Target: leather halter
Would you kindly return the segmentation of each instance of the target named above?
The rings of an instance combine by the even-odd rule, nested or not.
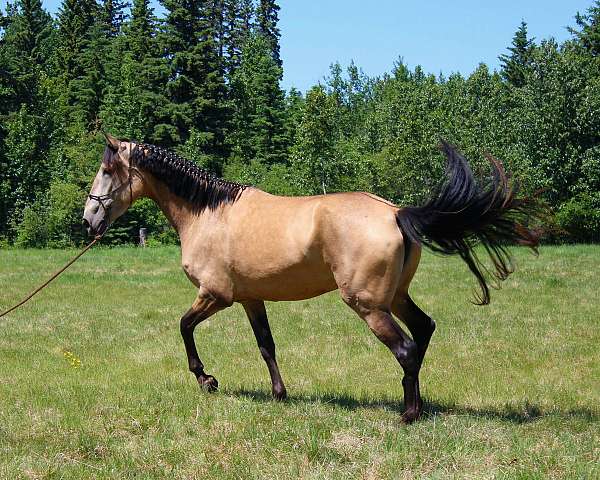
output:
[[[140,173],[138,169],[130,164],[128,168],[128,177],[126,181],[121,183],[121,184],[113,189],[107,194],[99,195],[88,194],[89,199],[97,201],[104,211],[108,224],[110,221],[110,210],[113,204],[107,206],[103,203],[109,200],[113,200],[113,194],[122,189],[126,184],[129,186],[130,198],[128,209],[132,205],[133,201],[132,184],[133,173],[137,173],[140,178],[142,178]]]

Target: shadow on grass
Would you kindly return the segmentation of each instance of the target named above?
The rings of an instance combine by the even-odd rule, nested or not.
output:
[[[520,405],[506,405],[502,407],[483,407],[479,408],[459,405],[455,403],[424,399],[423,419],[432,418],[436,416],[463,416],[504,421],[519,424],[524,424],[544,418],[552,418],[564,420],[572,419],[595,422],[600,420],[598,413],[590,409],[578,408],[567,410],[561,410],[557,408],[545,409],[537,405],[526,402]],[[377,399],[360,399],[343,393],[337,394],[324,393],[312,395],[289,395],[284,403],[299,404],[327,404],[350,410],[365,409],[381,409],[393,411],[400,415],[403,411],[403,403],[401,397],[398,401],[387,398]],[[224,389],[222,394],[240,397],[245,397],[256,402],[267,403],[275,402],[270,393],[262,390],[241,389],[229,390]]]

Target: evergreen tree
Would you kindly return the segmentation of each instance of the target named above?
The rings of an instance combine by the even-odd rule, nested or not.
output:
[[[225,0],[225,13],[224,34],[225,56],[225,63],[224,67],[226,76],[230,82],[234,71],[240,66],[242,50],[251,32],[253,13],[254,15],[254,8],[252,0]]]
[[[304,98],[301,92],[292,87],[286,96],[285,101],[285,116],[286,138],[288,145],[295,145],[297,140],[297,131],[301,121],[304,107]]]
[[[64,110],[63,114],[65,123],[70,127],[87,128],[97,119],[102,93],[102,84],[105,79],[104,72],[107,45],[106,28],[98,5],[95,0],[64,0],[58,15],[59,33],[59,44],[56,56],[62,77],[63,90],[61,94]]]
[[[577,13],[575,18],[576,23],[579,28],[575,28],[569,27],[569,30],[575,37],[583,47],[593,55],[596,56],[600,55],[600,0],[595,0],[593,5],[588,8],[585,14]]]
[[[112,80],[109,68],[109,53],[112,47],[106,34],[105,23],[100,19],[90,27],[85,39],[84,48],[78,58],[79,65],[83,70],[82,74],[77,78],[72,79],[69,84],[69,104],[71,108],[71,119],[85,128],[96,128],[103,97],[108,82]]]
[[[102,111],[102,118],[109,128],[119,135],[144,141],[162,143],[161,131],[170,128],[162,122],[163,106],[168,103],[163,91],[167,80],[168,70],[165,60],[161,58],[157,38],[157,23],[150,5],[150,0],[134,0],[130,22],[125,25],[125,51],[120,59],[117,79],[109,86]]]
[[[127,18],[125,10],[129,8],[130,6],[129,2],[122,0],[104,0],[102,8],[102,20],[106,29],[106,33],[108,37],[116,37],[121,33],[122,27]]]
[[[222,67],[223,63],[226,37],[225,6],[225,0],[211,0],[209,3],[210,7],[209,14],[209,20],[211,23],[211,27],[214,37],[214,41],[217,47],[217,52],[219,63]]]
[[[34,199],[37,193],[47,185],[48,173],[46,161],[51,120],[47,114],[47,102],[43,90],[43,82],[49,70],[45,53],[49,50],[49,44],[52,33],[52,21],[50,16],[42,7],[40,0],[18,0],[7,9],[7,15],[2,17],[3,30],[0,44],[0,236],[12,214],[22,208]]]
[[[281,35],[278,26],[278,13],[280,9],[275,0],[260,0],[258,6],[256,16],[256,26],[257,32],[266,38],[270,47],[272,57],[280,68],[283,65],[280,57],[280,51],[279,40]]]
[[[232,82],[232,93],[234,106],[232,143],[235,152],[247,162],[254,158],[267,163],[284,162],[287,148],[285,125],[284,94],[279,86],[281,75],[281,69],[272,57],[269,41],[263,35],[254,35],[246,44],[243,51],[241,64],[234,74]]]
[[[44,43],[47,41],[52,29],[52,21],[50,15],[43,9],[41,0],[17,0],[14,5],[18,13],[11,22],[13,39],[5,37],[5,41],[12,41],[14,49],[18,52],[25,55],[27,60],[39,63],[44,63],[43,52]]]
[[[521,87],[525,84],[526,78],[526,73],[531,64],[533,51],[535,47],[534,40],[528,38],[527,27],[527,23],[523,20],[520,26],[513,38],[512,42],[512,46],[508,48],[511,54],[504,54],[499,57],[502,67],[502,74],[503,78],[516,87]]]
[[[211,2],[198,2],[183,0],[163,0],[163,4],[167,11],[162,39],[165,53],[170,60],[171,72],[166,88],[170,101],[166,112],[170,118],[172,129],[163,128],[161,132],[171,134],[170,143],[183,143],[189,139],[193,130],[198,154],[205,154],[223,158],[226,153],[224,141],[227,118],[225,103],[226,88],[219,53],[215,3]]]
[[[98,7],[95,0],[63,0],[62,5],[58,12],[59,42],[57,57],[59,64],[58,66],[63,76],[64,81],[67,85],[71,80],[80,76],[84,73],[83,66],[79,64],[79,58],[85,47],[90,29],[94,24],[98,14]]]
[[[159,55],[158,46],[156,42],[157,26],[157,21],[154,16],[154,12],[150,5],[150,0],[133,0],[133,5],[131,11],[131,19],[126,28],[126,35],[127,49],[133,54],[134,58],[142,59],[145,58],[151,58]]]
[[[253,24],[256,11],[254,4],[254,0],[240,0],[240,11],[239,15],[241,22],[242,30],[245,32],[249,32],[252,30],[254,23]]]
[[[222,34],[222,1],[214,1],[211,5],[209,1],[200,11],[199,34],[197,43],[193,48],[193,55],[200,61],[195,81],[195,97],[193,101],[194,114],[193,119],[193,127],[195,135],[195,144],[199,145],[198,153],[208,155],[212,158],[210,167],[217,172],[221,172],[223,161],[227,154],[225,139],[229,114],[226,104],[226,89],[220,43]]]
[[[8,10],[8,15],[4,18],[5,29],[0,47],[2,54],[2,82],[4,86],[12,91],[11,98],[6,98],[7,105],[13,110],[17,109],[19,105],[24,103],[30,105],[35,102],[40,82],[40,75],[48,69],[46,54],[50,37],[52,33],[52,21],[50,16],[42,7],[41,0],[17,0]]]

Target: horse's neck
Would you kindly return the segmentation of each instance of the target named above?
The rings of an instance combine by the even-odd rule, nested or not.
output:
[[[153,178],[149,182],[149,187],[148,196],[155,201],[170,223],[181,237],[186,233],[190,225],[198,220],[193,207],[189,202],[176,195],[169,190],[165,184]]]

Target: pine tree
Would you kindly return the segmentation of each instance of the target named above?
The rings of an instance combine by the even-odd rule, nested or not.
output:
[[[108,37],[116,37],[121,33],[122,27],[128,17],[125,11],[130,7],[129,1],[119,0],[104,0],[102,8],[102,20],[106,29],[106,33]]]
[[[200,12],[200,28],[198,43],[194,49],[198,58],[201,60],[200,73],[196,81],[196,89],[194,103],[194,129],[202,145],[201,152],[213,157],[211,167],[220,174],[224,159],[227,154],[225,139],[229,114],[226,105],[226,97],[227,91],[224,78],[224,71],[220,43],[222,27],[222,2],[216,1],[212,5],[208,3]]]
[[[242,31],[247,32],[251,32],[254,24],[254,19],[256,11],[254,4],[254,0],[239,0],[240,4],[240,11],[239,16],[241,21],[241,25]]]
[[[217,47],[217,55],[221,66],[223,63],[226,37],[225,6],[225,0],[211,0],[209,3],[210,8],[209,13],[209,20],[211,24],[211,29],[214,36],[214,41]]]
[[[58,13],[59,41],[57,56],[59,64],[58,66],[67,85],[72,79],[80,76],[84,73],[82,65],[79,64],[79,57],[84,50],[90,28],[93,26],[98,15],[98,7],[95,0],[64,0]]]
[[[150,5],[150,0],[133,0],[133,5],[131,11],[131,19],[126,28],[126,32],[127,49],[133,54],[134,58],[142,59],[159,55],[157,43],[156,42],[157,26],[157,21],[154,16],[154,12]]]
[[[58,65],[62,78],[63,90],[61,94],[61,101],[64,110],[61,117],[66,127],[79,129],[88,129],[95,124],[99,111],[105,81],[108,80],[105,75],[105,64],[108,46],[107,29],[100,9],[95,0],[64,0],[58,15],[59,33],[58,31],[59,43],[56,54]]]
[[[154,16],[149,0],[134,0],[130,22],[124,26],[125,38],[124,52],[120,59],[118,74],[108,89],[103,108],[102,117],[110,129],[119,135],[143,141],[162,143],[161,130],[168,127],[162,117],[162,106],[168,103],[163,91],[167,80],[168,70],[165,60],[161,58],[157,38],[157,21]]]
[[[47,185],[48,175],[46,163],[51,120],[47,114],[47,102],[42,87],[42,83],[49,69],[45,53],[49,48],[49,44],[52,33],[52,21],[50,16],[42,7],[41,0],[19,0],[7,8],[7,15],[2,17],[2,35],[0,42],[0,234],[4,233],[7,223],[13,212],[17,211],[33,200],[38,192]]]
[[[577,25],[580,29],[569,27],[569,31],[574,35],[581,45],[593,55],[596,56],[600,55],[600,0],[595,0],[594,4],[588,8],[585,14],[577,13],[575,19]]]
[[[166,87],[170,102],[166,113],[171,120],[172,130],[161,129],[171,135],[171,143],[183,143],[189,139],[193,130],[195,143],[204,154],[222,157],[226,154],[224,139],[227,120],[225,101],[226,88],[219,53],[217,23],[216,21],[218,2],[198,2],[183,0],[162,0],[167,12],[162,40],[163,47],[171,67],[170,77]]]
[[[225,74],[230,82],[234,71],[240,66],[242,50],[251,32],[252,24],[252,20],[254,13],[254,8],[252,0],[225,0],[224,42],[225,46]]]
[[[42,49],[44,43],[49,37],[52,27],[52,21],[50,15],[43,9],[41,0],[19,0],[14,4],[19,13],[14,19],[12,23],[13,29],[13,47],[21,53],[26,54],[27,59],[43,64]]]
[[[71,120],[88,129],[96,128],[103,97],[107,84],[114,76],[114,71],[110,73],[109,61],[108,61],[111,45],[102,19],[98,19],[89,29],[86,36],[83,49],[78,58],[78,64],[83,70],[80,76],[71,80],[68,87],[69,95],[69,104],[71,108]]]
[[[232,141],[235,153],[247,162],[255,158],[269,164],[285,161],[287,149],[285,123],[284,94],[279,86],[279,80],[281,76],[281,68],[272,57],[269,41],[263,35],[253,35],[244,47],[241,64],[234,74],[232,82],[232,92],[234,105]]]
[[[279,40],[281,35],[278,26],[278,13],[280,9],[275,0],[260,0],[257,10],[256,19],[256,26],[257,32],[265,37],[268,41],[271,51],[272,57],[280,68],[283,65],[280,57],[280,49]]]
[[[279,30],[277,26],[279,6],[272,0],[261,0],[257,9],[255,31],[252,35],[248,34],[251,21],[251,5],[246,2],[239,2],[239,44],[244,45],[239,65],[232,63],[230,85],[234,111],[232,124],[233,130],[231,137],[235,153],[247,162],[254,159],[270,164],[285,162],[287,153],[289,136],[285,126],[285,96],[279,85],[283,73],[279,50]]]
[[[166,17],[163,22],[163,29],[160,35],[161,49],[165,57],[169,62],[169,77],[165,88],[168,99],[168,103],[163,106],[168,121],[157,132],[163,145],[170,146],[184,142],[187,138],[192,125],[192,115],[190,102],[193,96],[193,82],[189,75],[188,67],[191,63],[188,59],[190,50],[194,42],[198,13],[186,8],[188,3],[184,0],[162,0],[162,4],[166,11]]]
[[[99,26],[99,31],[92,31],[92,35],[96,37],[96,43],[101,42],[101,45],[97,45],[104,51],[98,52],[102,62],[103,77],[101,84],[101,95],[109,87],[119,82],[119,76],[123,57],[127,54],[128,50],[123,33],[123,28],[129,16],[125,10],[130,8],[130,3],[125,0],[103,0],[100,8],[99,17],[96,22]]]
[[[238,26],[240,21],[239,2],[238,0],[225,0],[224,21],[224,47],[226,59],[224,64],[226,77],[230,78],[231,73],[239,66],[241,51],[237,36]]]
[[[19,105],[24,103],[30,105],[35,102],[35,97],[37,96],[41,73],[48,70],[47,59],[45,54],[52,31],[52,20],[50,16],[42,7],[41,0],[18,0],[9,10],[4,22],[6,26],[1,45],[4,75],[5,80],[14,93],[11,99],[7,100],[14,110]]]
[[[502,67],[502,74],[503,78],[516,87],[522,87],[526,81],[526,73],[531,64],[533,51],[535,47],[534,39],[528,39],[527,23],[522,21],[512,40],[512,46],[508,48],[511,54],[504,54],[499,57]]]

